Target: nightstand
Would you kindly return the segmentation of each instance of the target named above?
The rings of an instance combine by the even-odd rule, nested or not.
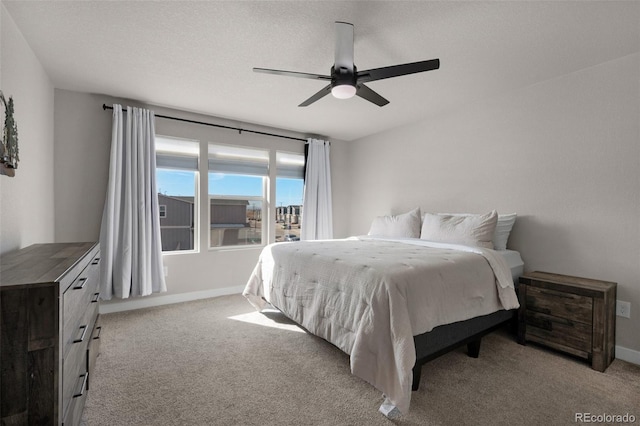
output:
[[[616,283],[544,272],[533,272],[525,274],[519,278],[518,295],[520,306],[518,313],[518,343],[523,344],[527,341],[535,342],[588,360],[594,370],[603,371],[608,367],[615,357],[615,327]]]

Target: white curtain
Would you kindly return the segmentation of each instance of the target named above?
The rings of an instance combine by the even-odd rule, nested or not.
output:
[[[121,105],[113,104],[112,140],[108,188],[104,207],[100,237],[101,259],[101,298],[109,301],[112,297],[127,298],[131,296],[145,296],[155,292],[166,292],[166,285],[164,280],[156,182],[155,175],[156,160],[155,155],[155,118],[153,112],[145,109],[127,107],[125,120]]]
[[[331,176],[330,169],[330,142],[314,139],[308,139],[308,153],[306,163],[306,169],[304,189],[303,212],[301,235],[301,240],[333,239],[332,212]]]

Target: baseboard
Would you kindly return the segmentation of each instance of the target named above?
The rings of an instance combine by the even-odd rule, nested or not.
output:
[[[102,314],[133,310],[183,302],[222,296],[233,294],[240,294],[244,290],[244,286],[236,286],[217,289],[185,293],[161,295],[155,295],[148,297],[142,297],[120,300],[107,301],[100,304],[99,311]]]
[[[631,363],[638,365],[640,365],[640,351],[637,351],[620,346],[615,346],[615,358]]]

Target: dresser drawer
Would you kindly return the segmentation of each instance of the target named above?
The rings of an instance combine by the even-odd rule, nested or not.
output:
[[[574,354],[586,357],[591,350],[592,344],[592,329],[591,325],[580,322],[531,311],[526,312],[527,338],[531,340],[537,340],[541,339],[546,343],[550,342],[565,347],[572,348],[580,352]]]
[[[89,343],[87,351],[87,371],[92,375],[94,371],[96,360],[100,352],[100,336],[102,328],[100,322],[100,315],[97,315],[96,321],[93,330]],[[88,390],[91,386],[91,380],[89,380],[88,385]]]
[[[88,338],[92,330],[88,327],[92,326],[87,321],[92,319],[85,315],[87,310],[91,309],[91,305],[97,306],[98,295],[99,291],[99,267],[96,258],[78,276],[63,295],[63,346],[63,357],[65,357],[72,344],[79,339],[82,334],[86,333]]]
[[[62,412],[65,416],[75,395],[80,393],[80,390],[86,387],[84,376],[87,372],[86,355],[90,331],[85,334],[85,340],[72,345],[63,361],[62,378]],[[81,375],[83,377],[78,384]]]
[[[80,321],[75,337],[67,347],[66,353],[63,358],[62,391],[62,406],[65,411],[73,395],[78,393],[78,385],[77,383],[78,377],[88,372],[87,357],[87,351],[90,344],[91,336],[98,312],[98,303],[89,305]],[[84,386],[87,387],[86,380]]]
[[[99,246],[95,245],[91,250],[86,253],[83,258],[79,259],[63,276],[60,281],[60,289],[61,293],[66,292],[70,286],[74,283],[77,278],[87,267],[89,265],[99,256]],[[56,254],[56,256],[64,256],[66,252],[62,251],[64,252]]]
[[[80,424],[82,414],[87,396],[88,373],[86,371],[83,375],[79,376],[75,382],[76,389],[70,401],[69,406],[64,416],[63,425],[67,426],[71,426]]]
[[[593,303],[592,298],[570,293],[558,291],[550,289],[528,286],[526,294],[526,302],[527,310],[538,312],[560,318],[571,318],[573,322],[581,322],[585,324],[592,324],[593,318]]]

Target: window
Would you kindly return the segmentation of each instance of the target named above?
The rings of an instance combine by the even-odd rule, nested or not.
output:
[[[266,199],[266,192],[268,185],[269,159],[269,151],[264,150],[222,145],[209,144],[208,150],[209,188],[209,233],[210,247],[261,245],[266,241],[266,229],[263,225],[268,223],[268,217],[265,213]]]
[[[302,216],[304,177],[304,155],[281,152],[276,152],[276,159],[277,174],[276,183],[276,194],[275,217],[276,224],[275,237],[276,242],[285,241],[298,241],[300,238],[300,231]]]
[[[156,173],[162,246],[163,252],[192,251],[196,249],[197,227],[196,215],[198,202],[197,198],[199,142],[195,141],[166,137],[156,136]]]
[[[263,246],[268,243],[269,235],[277,241],[296,241],[300,239],[300,228],[303,214],[304,154],[275,151],[275,164],[270,164],[272,150],[211,143],[156,135],[156,159],[160,226],[163,252],[168,253],[195,251],[199,249],[199,236],[208,235],[210,248]],[[199,175],[199,155],[201,146],[207,148],[208,192],[206,196],[199,192],[199,181],[205,177]],[[266,195],[275,190],[275,200],[268,204]],[[270,180],[270,166],[275,167],[275,180]],[[206,202],[208,206],[203,206],[200,214],[199,202]],[[206,217],[201,216],[207,211]]]

